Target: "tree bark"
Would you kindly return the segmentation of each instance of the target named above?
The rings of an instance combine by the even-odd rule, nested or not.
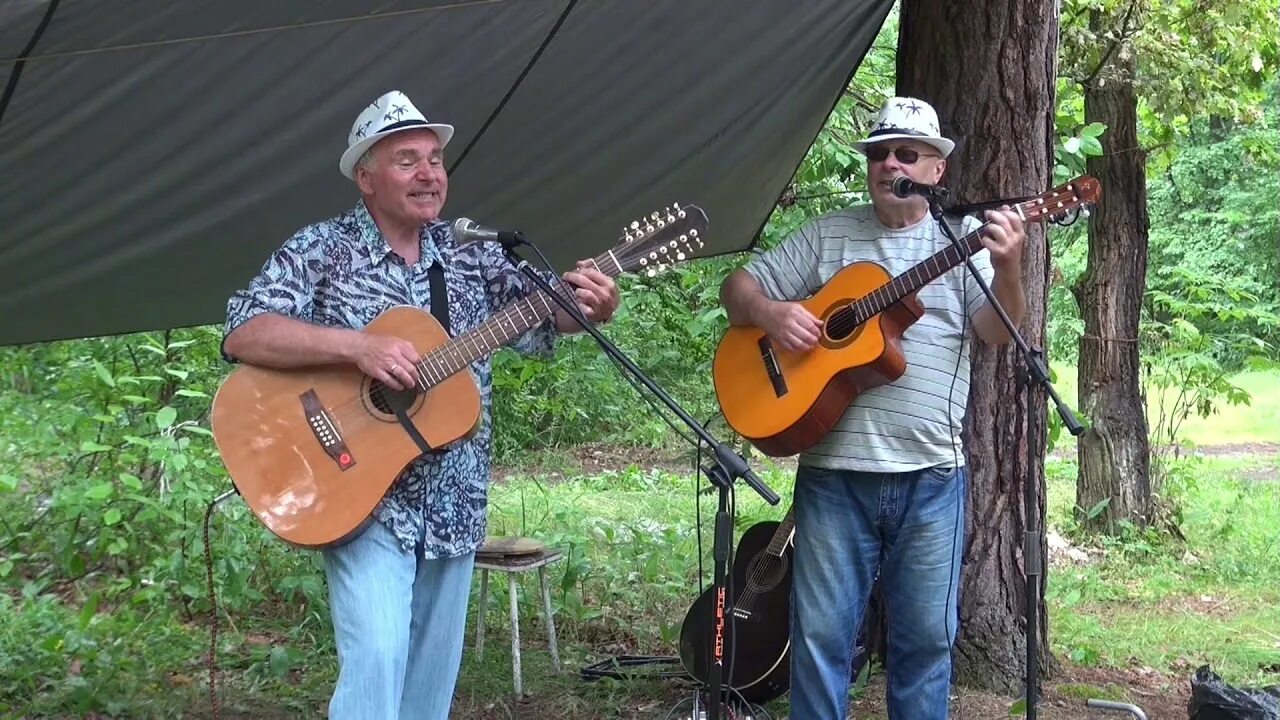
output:
[[[947,0],[903,0],[897,66],[897,92],[929,101],[938,110],[945,134],[957,141],[944,180],[961,203],[1036,194],[1047,190],[1052,177],[1058,12],[1054,0],[973,0],[961,4]],[[961,682],[1011,694],[1022,693],[1026,665],[1025,614],[1027,590],[1023,535],[1029,526],[1021,492],[1026,482],[1034,483],[1039,498],[1029,527],[1043,528],[1047,403],[1042,393],[1023,382],[1024,364],[1014,345],[993,347],[976,342],[965,434],[970,482],[960,600],[961,627],[956,649],[957,675]],[[1028,227],[1022,267],[1028,307],[1019,331],[1033,348],[1044,345],[1049,264],[1043,227]],[[1044,571],[1035,590],[1040,600],[1034,621],[1038,626],[1040,668],[1048,670],[1047,620],[1043,602]],[[1040,557],[1046,556],[1044,535],[1037,535]]]
[[[1085,272],[1073,290],[1085,328],[1079,344],[1078,400],[1088,428],[1078,442],[1077,506],[1084,526],[1091,531],[1118,534],[1123,520],[1143,528],[1151,519],[1151,498],[1148,429],[1140,380],[1138,334],[1148,255],[1148,218],[1145,179],[1145,155],[1137,140],[1137,98],[1133,84],[1136,63],[1132,48],[1123,47],[1111,55],[1110,68],[1104,68],[1084,90],[1085,122],[1101,122],[1108,127],[1103,136],[1104,155],[1087,159],[1087,171],[1100,180],[1103,195],[1088,219],[1088,258]],[[1103,21],[1095,10],[1090,22],[1096,29]],[[1090,510],[1103,507],[1090,518]]]

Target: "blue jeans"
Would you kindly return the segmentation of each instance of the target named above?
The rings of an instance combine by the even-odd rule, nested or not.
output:
[[[339,663],[339,677],[328,709],[331,720],[369,719],[374,720],[442,720],[448,717],[461,657],[474,554],[445,559],[427,560],[404,550],[391,532],[381,522],[374,521],[353,541],[323,553]]]
[[[794,504],[796,521],[792,623],[791,706],[794,720],[843,720],[847,715],[852,653],[878,571],[885,597],[888,617],[888,717],[892,720],[939,720],[947,718],[952,650],[958,620],[957,601],[963,544],[965,469],[935,468],[896,474],[869,474],[801,466],[797,475]]]

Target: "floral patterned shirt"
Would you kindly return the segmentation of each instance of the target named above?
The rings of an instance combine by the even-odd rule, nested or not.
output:
[[[300,230],[268,258],[260,274],[228,300],[226,335],[257,314],[272,312],[326,326],[361,329],[383,311],[398,304],[430,309],[429,266],[440,260],[445,273],[451,335],[458,336],[482,324],[491,314],[536,290],[536,286],[511,265],[493,243],[456,244],[448,222],[437,221],[422,227],[420,261],[410,267],[388,245],[362,200],[351,211]],[[407,552],[419,546],[425,559],[452,557],[475,551],[484,541],[491,454],[491,366],[487,357],[470,364],[483,401],[481,426],[474,435],[443,452],[424,455],[409,465],[374,511],[374,517],[391,529]],[[520,352],[550,354],[558,333],[550,318],[517,339],[513,345]]]

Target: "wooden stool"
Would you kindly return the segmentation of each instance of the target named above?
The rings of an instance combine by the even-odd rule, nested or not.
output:
[[[485,545],[476,552],[475,567],[481,570],[481,582],[475,650],[478,659],[483,655],[486,610],[487,605],[489,570],[508,572],[511,627],[512,665],[515,695],[523,695],[522,685],[517,586],[516,574],[538,570],[543,614],[549,637],[549,647],[555,672],[560,672],[556,635],[545,566],[563,558],[561,551],[548,548],[540,542],[525,538],[512,538],[492,537],[486,539]]]

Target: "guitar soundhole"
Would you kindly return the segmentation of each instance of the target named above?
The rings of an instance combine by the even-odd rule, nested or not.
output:
[[[854,310],[848,305],[844,305],[830,313],[825,320],[825,326],[826,334],[834,341],[838,342],[846,339],[860,328]]]
[[[785,577],[787,566],[786,556],[780,557],[765,552],[758,555],[749,564],[747,572],[747,582],[749,589],[756,593],[764,593],[778,586]]]
[[[375,379],[369,383],[368,388],[369,400],[372,406],[378,411],[392,416],[398,411],[402,410],[407,412],[412,408],[417,399],[418,393],[416,389],[402,390],[395,390]]]

